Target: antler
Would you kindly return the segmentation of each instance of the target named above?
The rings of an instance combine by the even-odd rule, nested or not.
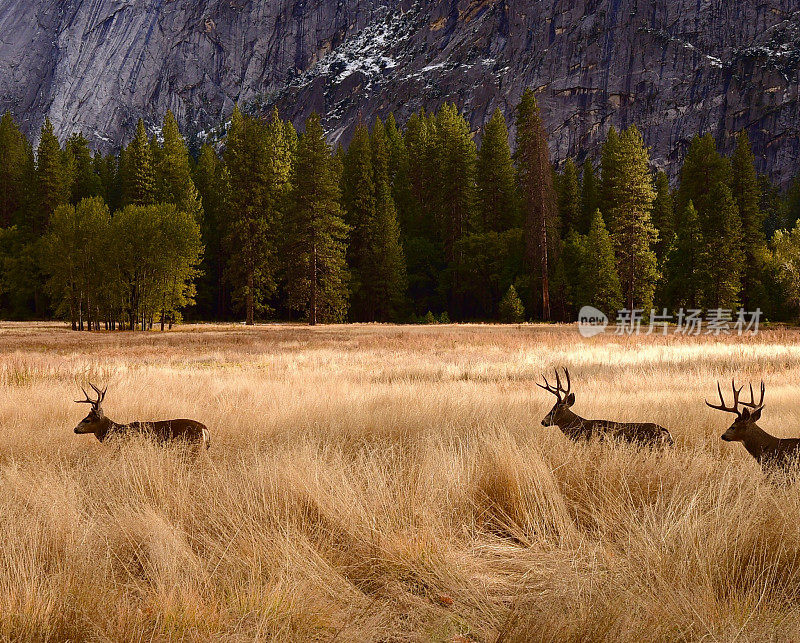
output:
[[[554,369],[556,380],[556,387],[551,386],[546,377],[544,375],[543,377],[545,384],[543,385],[535,382],[536,385],[555,395],[560,402],[563,398],[561,396],[562,392],[565,396],[570,393],[571,385],[569,373],[567,368],[563,368],[566,378],[567,385],[566,389],[563,388],[559,374],[557,369]]]
[[[92,389],[97,393],[97,399],[95,400],[91,399],[83,387],[81,387],[82,391],[85,396],[85,400],[76,400],[75,403],[87,403],[91,404],[95,408],[99,407],[103,400],[105,396],[107,389],[107,385],[102,391],[91,382],[89,384]]]
[[[739,395],[743,387],[735,388],[735,380],[732,380],[732,386],[734,397],[733,402],[733,406],[731,407],[726,406],[719,382],[717,382],[719,396],[721,404],[717,405],[712,404],[706,400],[706,404],[711,408],[740,415],[740,412],[738,408],[739,402]]]
[[[751,397],[750,402],[741,402],[741,405],[749,407],[755,409],[763,407],[765,391],[765,385],[762,379],[760,386],[760,400],[756,403],[754,400],[754,396],[752,384],[749,385],[749,389]]]

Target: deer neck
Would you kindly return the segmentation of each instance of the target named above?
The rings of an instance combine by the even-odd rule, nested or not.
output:
[[[777,447],[780,441],[779,439],[769,434],[758,426],[754,424],[751,429],[746,435],[742,442],[747,451],[755,458],[760,461],[765,452],[769,452]]]
[[[585,419],[579,416],[570,409],[565,409],[559,414],[558,421],[558,426],[563,429],[575,428],[584,425]]]
[[[113,433],[123,427],[104,416],[100,422],[101,425],[95,433],[98,440],[102,442],[106,439]]]

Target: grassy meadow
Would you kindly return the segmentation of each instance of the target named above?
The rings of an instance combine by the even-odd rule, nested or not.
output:
[[[762,429],[783,437],[800,435],[800,332],[773,329],[754,338],[598,337],[582,340],[574,326],[334,326],[184,326],[167,333],[73,333],[61,325],[0,323],[0,639],[48,641],[498,641],[798,640],[800,628],[800,484],[771,484],[742,446],[719,440],[733,416],[708,409],[702,399],[716,397],[716,378],[767,383]],[[603,443],[572,444],[557,429],[540,426],[555,399],[532,382],[554,366],[569,366],[578,414],[624,421],[653,421],[670,428],[677,445],[661,454]],[[103,411],[118,422],[188,417],[208,424],[212,448],[195,461],[179,448],[162,449],[141,440],[111,447],[72,430],[89,408],[73,403],[88,380],[109,388]]]

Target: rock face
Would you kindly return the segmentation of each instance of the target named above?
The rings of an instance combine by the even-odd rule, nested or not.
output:
[[[265,111],[274,105],[298,124],[314,109],[322,114],[332,142],[347,142],[355,122],[394,112],[401,123],[417,108],[435,109],[443,100],[454,100],[469,116],[476,134],[498,106],[508,117],[525,86],[537,89],[554,159],[594,157],[608,127],[636,123],[642,130],[656,165],[673,169],[694,134],[711,131],[727,152],[732,147],[731,131],[748,129],[760,169],[784,184],[800,169],[800,7],[795,0],[453,0],[449,1],[307,0],[3,0],[0,13],[0,110],[10,109],[28,132],[34,134],[48,115],[62,138],[81,129],[97,149],[117,148],[140,116],[154,130],[169,107],[190,134],[224,122],[236,101],[251,110]]]

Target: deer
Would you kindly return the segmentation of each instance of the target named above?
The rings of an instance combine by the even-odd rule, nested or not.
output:
[[[210,434],[208,428],[201,423],[194,420],[182,419],[148,422],[134,422],[127,424],[120,424],[113,421],[104,415],[102,408],[102,403],[106,395],[107,387],[102,390],[90,382],[91,387],[96,394],[96,399],[92,399],[82,387],[85,399],[74,401],[82,404],[91,404],[91,409],[87,416],[73,429],[76,434],[94,434],[101,443],[112,437],[122,437],[130,435],[142,435],[150,438],[163,445],[174,442],[183,442],[199,450],[210,448]]]
[[[736,414],[736,419],[722,435],[721,440],[728,442],[741,442],[750,455],[756,460],[763,470],[767,471],[786,467],[794,461],[800,452],[800,438],[779,438],[772,436],[757,425],[764,407],[765,385],[762,379],[760,387],[760,398],[757,403],[754,398],[752,383],[749,385],[750,401],[740,401],[739,396],[744,386],[737,387],[732,379],[733,405],[727,407],[719,382],[717,386],[720,402],[719,406],[706,401],[706,405],[713,409]]]
[[[545,384],[536,383],[536,385],[556,396],[557,400],[550,412],[542,420],[542,426],[557,426],[566,436],[574,441],[587,440],[597,437],[601,440],[608,438],[615,438],[641,446],[666,446],[675,443],[668,429],[654,423],[622,423],[608,420],[586,419],[574,413],[571,409],[575,402],[575,395],[571,390],[571,382],[568,368],[563,368],[567,387],[563,387],[559,372],[555,369],[556,383],[553,387],[543,375]]]

